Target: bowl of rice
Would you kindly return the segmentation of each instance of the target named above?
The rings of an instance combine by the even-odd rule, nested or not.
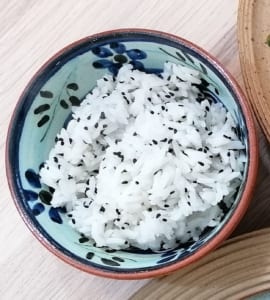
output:
[[[139,29],[121,29],[89,36],[66,47],[46,62],[34,76],[21,95],[10,122],[6,148],[6,168],[10,189],[16,206],[22,218],[31,231],[44,246],[67,263],[91,274],[118,279],[140,279],[164,275],[181,268],[199,259],[215,248],[230,235],[246,211],[255,185],[258,161],[258,149],[253,118],[244,95],[235,81],[213,57],[195,45],[179,37],[162,32]]]

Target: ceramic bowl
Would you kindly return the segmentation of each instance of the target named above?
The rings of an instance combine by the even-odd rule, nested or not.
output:
[[[120,279],[139,279],[163,275],[185,266],[197,260],[219,245],[230,234],[242,217],[249,203],[255,182],[257,167],[258,150],[253,120],[245,98],[235,81],[213,57],[195,45],[181,38],[165,33],[155,31],[132,29],[122,29],[94,35],[75,42],[59,52],[40,68],[22,93],[11,120],[7,139],[6,156],[7,175],[11,192],[19,213],[31,231],[43,245],[56,255],[68,263],[84,271],[97,275]],[[182,64],[198,70],[203,78],[202,90],[205,95],[223,103],[236,120],[239,137],[246,147],[248,161],[243,176],[244,178],[231,208],[225,212],[225,216],[219,226],[202,234],[198,241],[186,244],[172,250],[155,252],[132,249],[121,251],[95,247],[88,239],[72,229],[68,224],[64,209],[54,208],[50,205],[52,195],[52,191],[40,183],[39,170],[54,144],[56,135],[65,124],[70,116],[72,106],[76,106],[95,85],[97,80],[107,72],[116,74],[123,63],[130,63],[137,69],[152,73],[159,73],[166,61]]]

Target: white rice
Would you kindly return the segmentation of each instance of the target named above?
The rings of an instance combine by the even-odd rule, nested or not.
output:
[[[190,240],[196,241],[205,228],[218,226],[224,214],[218,203],[223,202],[229,207],[233,201],[232,197],[240,185],[246,159],[243,145],[235,133],[235,123],[230,114],[220,103],[215,103],[207,99],[198,99],[200,92],[194,84],[201,84],[199,72],[176,64],[166,63],[161,77],[135,70],[129,65],[123,65],[115,79],[110,74],[97,81],[97,85],[79,106],[73,108],[73,118],[57,136],[56,143],[40,173],[42,182],[55,189],[52,201],[54,207],[66,207],[70,225],[86,236],[94,240],[98,247],[105,246],[115,249],[123,249],[131,246],[155,250],[171,248]]]

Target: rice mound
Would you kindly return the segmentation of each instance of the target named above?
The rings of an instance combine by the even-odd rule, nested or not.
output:
[[[44,166],[40,171],[41,182],[55,189],[51,204],[55,207],[66,207],[70,225],[78,231],[93,240],[98,247],[106,246],[115,249],[124,249],[132,246],[144,249],[161,250],[175,247],[180,243],[197,240],[202,232],[208,227],[216,227],[223,217],[222,205],[230,207],[233,197],[241,183],[242,175],[246,161],[245,148],[236,134],[235,123],[232,117],[222,104],[213,102],[202,95],[197,87],[201,82],[200,73],[195,70],[168,62],[164,66],[164,72],[159,76],[134,70],[131,65],[124,65],[119,71],[117,78],[107,74],[97,82],[97,86],[88,94],[79,107],[73,107],[73,115],[67,126],[57,135],[56,142]]]

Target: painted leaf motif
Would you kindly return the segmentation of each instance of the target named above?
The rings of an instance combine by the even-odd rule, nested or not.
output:
[[[112,259],[118,262],[124,262],[125,260],[119,257],[112,257]]]
[[[40,96],[44,98],[53,98],[53,93],[50,91],[46,90],[42,91],[41,89],[40,94]]]
[[[69,105],[68,104],[63,98],[61,101],[60,99],[60,106],[65,109],[68,109]]]
[[[67,88],[75,91],[79,89],[77,88],[79,88],[77,83],[69,83],[67,86]]]
[[[121,265],[117,262],[109,259],[103,258],[101,258],[101,261],[105,264],[111,266],[119,266]]]
[[[43,112],[48,110],[49,108],[50,110],[50,105],[48,104],[43,104],[41,105],[36,108],[35,107],[34,114],[39,114]]]
[[[89,252],[86,254],[86,258],[90,260],[94,257],[94,253],[93,252]]]
[[[174,255],[178,254],[177,253],[177,251],[173,250],[172,251],[168,251],[164,253],[162,253],[161,257],[166,257]]]
[[[183,51],[184,56],[193,64],[194,64],[194,61],[192,57],[188,54],[184,52]]]
[[[44,115],[38,122],[37,125],[38,127],[42,127],[44,125],[49,121],[50,117],[48,115]]]
[[[165,263],[170,261],[176,257],[175,253],[174,255],[168,256],[156,262],[159,264]]]
[[[199,63],[203,73],[206,75],[208,74],[207,71],[207,70],[203,64]]]
[[[180,53],[181,52],[176,51],[176,55],[183,61],[186,61],[185,57]]]

